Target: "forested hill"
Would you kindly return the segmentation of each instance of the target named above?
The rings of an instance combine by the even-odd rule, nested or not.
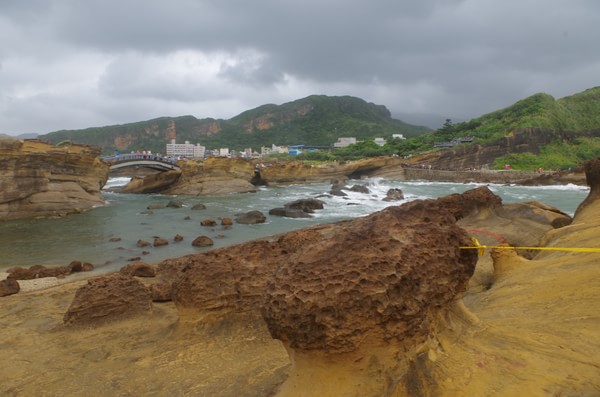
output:
[[[453,124],[448,120],[443,127],[432,133],[423,135],[411,142],[402,143],[411,149],[410,154],[422,152],[431,149],[433,142],[447,142],[457,138],[473,137],[472,142],[439,152],[440,158],[452,159],[452,164],[444,166],[457,168],[461,164],[472,166],[484,164],[499,168],[508,163],[515,169],[531,170],[540,168],[547,169],[566,169],[580,166],[583,162],[600,156],[600,86],[567,97],[556,99],[547,94],[539,93],[523,99],[508,107],[465,122]]]
[[[508,107],[482,116],[463,123],[454,124],[450,131],[440,131],[441,133],[448,132],[453,136],[464,136],[468,135],[477,137],[479,141],[488,141],[504,137],[509,133],[518,129],[533,128],[544,131],[565,132],[586,132],[600,129],[600,87],[595,87],[573,95],[556,100],[548,94],[539,93],[523,99]]]
[[[199,143],[208,148],[228,147],[237,150],[250,147],[258,151],[261,146],[306,144],[330,146],[340,137],[355,137],[360,140],[382,137],[388,138],[395,133],[400,133],[407,137],[416,136],[430,130],[426,127],[414,126],[392,118],[386,106],[369,103],[359,98],[347,96],[336,97],[315,95],[280,105],[265,105],[244,112],[228,120],[210,118],[198,119],[192,116],[170,117],[163,117],[151,120],[112,126],[94,127],[81,130],[60,130],[39,137],[54,144],[68,139],[73,142],[101,146],[106,154],[118,150],[125,152],[132,150],[144,149],[163,153],[166,145],[173,138],[179,143],[186,141],[193,143]]]

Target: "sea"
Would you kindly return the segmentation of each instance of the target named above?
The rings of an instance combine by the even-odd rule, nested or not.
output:
[[[75,260],[93,263],[96,273],[115,271],[137,257],[147,263],[156,263],[162,260],[205,251],[318,224],[365,216],[389,206],[419,199],[436,198],[486,185],[506,203],[537,201],[553,206],[571,215],[588,194],[590,188],[576,185],[528,186],[467,183],[451,183],[420,181],[399,181],[380,179],[365,179],[348,182],[348,186],[355,184],[366,185],[371,193],[347,192],[347,197],[331,196],[320,197],[324,202],[324,209],[315,211],[312,218],[291,219],[268,215],[268,210],[302,198],[312,198],[326,194],[331,188],[331,184],[301,184],[272,187],[262,187],[254,193],[230,194],[210,197],[124,194],[115,192],[110,189],[126,184],[130,177],[110,178],[103,192],[106,204],[80,214],[73,214],[63,218],[19,220],[0,222],[0,272],[15,266],[29,266],[34,265],[57,266],[66,265]],[[219,218],[234,218],[236,214],[252,210],[262,211],[267,217],[266,223],[252,225],[234,224],[230,227],[219,226]],[[382,201],[390,188],[400,188],[404,193],[405,199],[399,202]],[[160,237],[169,241],[167,246],[138,248],[138,240],[153,241],[154,237]],[[181,200],[185,205],[180,208],[164,208],[148,212],[147,207],[151,204],[166,204],[172,200]],[[192,247],[191,243],[195,238],[202,235],[210,237],[214,242],[214,246],[207,248]],[[217,220],[217,227],[200,226],[203,219]],[[206,206],[204,210],[191,210],[193,206],[200,203]],[[184,237],[182,241],[174,243],[173,238],[178,234]]]

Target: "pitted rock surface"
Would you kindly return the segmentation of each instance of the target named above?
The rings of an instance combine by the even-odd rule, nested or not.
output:
[[[148,312],[152,309],[152,296],[149,289],[137,279],[117,273],[108,276],[104,276],[88,280],[87,284],[78,289],[70,306],[63,319],[66,325],[92,325]]]
[[[471,245],[468,235],[455,224],[455,218],[434,200],[412,202],[400,207],[391,207],[367,217],[355,220],[342,226],[327,238],[321,238],[318,244],[302,244],[301,254],[282,262],[266,289],[263,314],[273,337],[281,340],[292,349],[325,351],[329,353],[341,353],[355,350],[367,334],[381,340],[402,339],[427,335],[429,322],[435,312],[445,306],[464,290],[477,262],[477,253],[473,250],[460,250],[460,246]]]

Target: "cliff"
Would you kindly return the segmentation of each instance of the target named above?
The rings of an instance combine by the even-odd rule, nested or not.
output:
[[[32,140],[0,139],[0,187],[0,220],[40,217],[63,216],[70,213],[80,212],[104,204],[100,191],[108,179],[109,166],[99,159],[100,149],[81,145],[66,145],[57,147],[40,141]]]

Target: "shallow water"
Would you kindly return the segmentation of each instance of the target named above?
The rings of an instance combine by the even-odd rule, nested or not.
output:
[[[104,191],[107,204],[84,213],[57,219],[11,221],[0,223],[0,270],[14,266],[47,265],[64,265],[73,260],[89,261],[102,271],[118,269],[131,258],[140,256],[146,262],[153,263],[168,258],[205,251],[209,249],[192,247],[191,240],[205,234],[214,240],[216,248],[321,223],[326,223],[367,215],[388,206],[418,199],[435,198],[454,193],[460,193],[483,184],[438,183],[415,181],[395,181],[371,179],[353,182],[369,186],[370,194],[349,192],[347,197],[324,197],[325,207],[309,219],[291,219],[267,215],[270,209],[300,198],[309,198],[330,191],[330,184],[317,184],[262,188],[255,193],[206,197],[122,194]],[[572,216],[581,201],[587,196],[588,188],[574,185],[536,187],[487,185],[507,203],[536,200],[556,207]],[[254,225],[235,224],[227,229],[220,226],[209,228],[200,226],[200,220],[210,218],[233,217],[238,213],[251,210],[261,210],[267,217],[267,223]],[[172,198],[185,202],[185,207],[154,210],[151,216],[143,213],[150,203],[167,204]],[[138,248],[135,243],[140,239],[152,242],[154,236],[159,236],[170,241],[169,246]],[[401,202],[385,202],[381,200],[389,188],[401,188],[406,198]],[[109,181],[106,188],[126,183],[129,178],[114,178]],[[206,204],[206,210],[191,211],[191,207],[198,203]],[[174,243],[173,238],[177,233],[185,237],[182,242]],[[111,243],[110,238],[121,238]]]

